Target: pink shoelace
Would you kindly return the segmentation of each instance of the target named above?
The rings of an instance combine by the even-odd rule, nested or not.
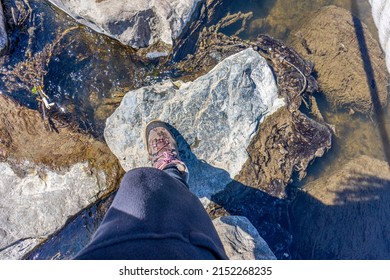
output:
[[[175,152],[174,154],[174,150],[168,150],[163,152],[159,155],[160,151],[167,147],[169,145],[169,141],[163,138],[161,138],[156,140],[156,143],[153,144],[153,147],[158,149],[158,151],[154,154],[159,156],[154,161],[154,167],[161,170],[168,166],[170,164],[184,164],[179,160],[177,159],[176,154]],[[162,144],[161,148],[158,144]]]

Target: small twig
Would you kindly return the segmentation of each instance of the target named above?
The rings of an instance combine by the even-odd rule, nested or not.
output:
[[[290,62],[283,57],[282,58],[282,62],[285,62],[290,66],[296,69],[300,74],[303,78],[304,80],[304,84],[299,93],[299,95],[301,95],[306,91],[307,87],[307,79],[306,77],[300,69]]]
[[[15,25],[17,25],[18,24],[15,13],[15,9],[12,7],[11,6],[11,10],[12,18],[13,20]]]

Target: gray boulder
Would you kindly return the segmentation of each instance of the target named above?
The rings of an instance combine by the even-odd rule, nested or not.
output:
[[[78,163],[62,171],[54,171],[48,168],[37,166],[27,162],[12,165],[3,161],[0,165],[0,206],[1,210],[0,215],[0,259],[14,258],[18,259],[31,250],[33,246],[61,228],[69,218],[96,200],[98,193],[106,191],[105,176],[104,172],[92,173],[88,163]]]
[[[118,40],[124,44],[137,49],[152,45],[160,41],[168,45],[172,45],[172,40],[178,37],[190,19],[197,5],[200,0],[178,0],[174,1],[162,0],[151,1],[145,0],[124,0],[120,1],[112,0],[48,0],[53,4],[67,13],[81,23],[99,32],[107,35]]]
[[[213,220],[213,223],[220,237],[227,255],[232,260],[276,260],[276,257],[270,249],[268,245],[260,235],[256,229],[245,216],[225,216]]]
[[[278,98],[278,93],[272,72],[268,66],[266,60],[252,49],[247,49],[224,60],[208,73],[192,82],[185,83],[178,88],[169,80],[162,83],[128,92],[115,112],[107,120],[104,134],[106,142],[112,151],[118,158],[122,166],[126,170],[142,166],[150,166],[142,137],[143,129],[148,122],[154,119],[159,119],[169,123],[181,133],[178,138],[179,150],[188,166],[190,173],[190,189],[200,197],[208,197],[224,189],[227,184],[238,174],[248,157],[246,149],[260,122],[266,117],[284,105],[283,99]]]

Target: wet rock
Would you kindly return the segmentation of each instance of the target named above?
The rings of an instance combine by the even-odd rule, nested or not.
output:
[[[200,200],[202,204],[209,216],[212,220],[218,218],[225,216],[229,216],[229,213],[221,206],[213,201],[205,197],[201,197]]]
[[[371,34],[366,25],[362,23],[348,11],[334,6],[328,6],[317,11],[311,20],[298,31],[296,39],[293,44],[297,50],[307,59],[312,60],[318,73],[318,83],[327,100],[335,107],[351,109],[366,114],[372,113],[373,106],[380,106],[384,107],[387,103],[387,75],[384,55],[378,43]],[[377,85],[373,84],[374,78]],[[367,58],[364,51],[368,53]],[[372,92],[377,96],[372,96]]]
[[[160,41],[168,45],[172,45],[172,40],[178,37],[190,19],[197,5],[200,0],[160,1],[134,1],[128,0],[124,1],[106,0],[97,1],[93,0],[61,0],[48,0],[53,4],[63,10],[81,23],[92,28],[96,31],[107,35],[116,39],[125,44],[137,49],[150,46]]]
[[[242,216],[228,216],[222,217],[213,220],[213,223],[221,239],[228,257],[233,260],[276,260],[275,256],[270,249],[267,244],[262,238],[254,226],[250,222],[248,219]]]
[[[5,19],[2,4],[1,0],[0,2],[0,55],[4,53],[6,50],[8,46],[8,37],[5,26]]]
[[[239,172],[241,167],[248,157],[246,149],[260,121],[284,105],[283,99],[278,98],[277,90],[273,75],[264,58],[251,49],[247,49],[226,59],[207,74],[192,82],[184,83],[178,89],[170,80],[160,84],[131,91],[124,97],[121,104],[111,117],[107,119],[104,136],[109,147],[117,157],[125,170],[140,166],[150,166],[142,138],[143,129],[147,122],[156,118],[169,123],[181,133],[183,141],[179,141],[179,149],[182,153],[182,158],[187,162],[190,173],[190,189],[200,197],[208,197],[224,188]]]
[[[251,156],[242,168],[237,180],[246,185],[261,189],[273,196],[281,198],[286,197],[285,188],[291,181],[292,174],[298,171],[300,181],[306,176],[306,171],[309,165],[318,157],[322,157],[325,152],[331,148],[332,138],[332,133],[328,127],[315,121],[300,113],[296,117],[290,114],[288,109],[284,107],[267,118],[262,124],[252,143],[248,148],[248,152]]]
[[[329,176],[320,178],[306,185],[303,191],[298,194],[291,207],[291,222],[295,248],[297,252],[295,258],[310,259],[390,259],[390,227],[388,221],[390,213],[390,171],[388,163],[366,156],[360,156],[352,160]]]
[[[39,113],[33,110],[22,107],[9,98],[0,94],[0,174],[0,207],[7,210],[0,212],[0,236],[2,236],[0,243],[0,258],[20,258],[40,242],[64,226],[68,219],[84,208],[116,189],[123,174],[123,170],[116,159],[105,144],[75,130],[72,126],[66,127],[59,127],[57,121],[53,120],[58,132],[51,132],[46,129]]]

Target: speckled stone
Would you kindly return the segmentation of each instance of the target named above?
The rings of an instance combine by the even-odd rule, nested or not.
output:
[[[98,32],[105,34],[118,40],[124,44],[136,48],[140,48],[149,46],[161,41],[172,46],[172,40],[178,37],[190,19],[197,5],[200,0],[157,0],[153,1],[145,0],[123,0],[119,1],[113,0],[48,0],[53,4],[67,13],[81,23],[93,29]]]
[[[143,130],[147,123],[154,119],[159,119],[172,125],[180,134],[178,138],[179,150],[190,171],[190,189],[200,197],[208,197],[221,190],[237,175],[248,156],[246,149],[259,124],[265,117],[284,105],[284,100],[278,97],[278,93],[272,72],[265,59],[252,49],[247,49],[225,59],[207,74],[192,82],[184,83],[178,88],[169,80],[162,83],[128,92],[115,112],[107,120],[104,134],[106,142],[112,151],[118,158],[122,166],[126,170],[142,166],[150,166],[143,139]]]

